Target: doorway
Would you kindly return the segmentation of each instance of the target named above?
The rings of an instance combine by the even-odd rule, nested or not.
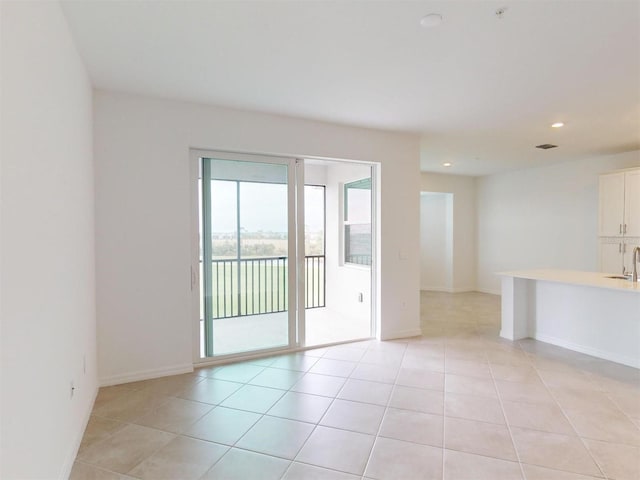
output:
[[[306,159],[305,164],[305,183],[323,184],[326,189],[326,226],[325,259],[326,291],[324,307],[306,311],[305,346],[314,346],[370,338],[374,329],[373,301],[375,291],[372,287],[375,269],[375,256],[374,233],[376,228],[375,207],[375,169],[371,164],[317,159]],[[310,224],[305,218],[305,235],[309,235]]]
[[[421,262],[421,290],[444,291],[452,291],[453,285],[453,194],[437,192],[420,192],[420,240]]]
[[[198,319],[196,361],[252,355],[368,338],[372,337],[373,271],[375,246],[374,169],[372,165],[221,152],[193,151],[192,157],[197,187],[194,201],[197,247],[194,242],[194,268],[192,272],[192,290],[197,301],[194,312]]]

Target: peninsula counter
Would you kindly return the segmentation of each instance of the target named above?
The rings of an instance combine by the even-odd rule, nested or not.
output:
[[[640,368],[640,283],[606,277],[614,274],[559,270],[506,271],[499,274],[502,278],[502,320],[500,336],[512,340],[530,337],[538,340],[597,357]]]

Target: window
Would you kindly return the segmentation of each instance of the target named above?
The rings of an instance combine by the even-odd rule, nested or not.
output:
[[[372,198],[371,193],[371,178],[367,178],[344,184],[344,264],[371,265],[371,202]]]

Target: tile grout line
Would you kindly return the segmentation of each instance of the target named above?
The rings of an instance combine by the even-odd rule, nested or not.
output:
[[[385,410],[385,414],[388,409],[390,398],[389,398],[386,403],[387,408]],[[332,404],[337,398],[339,394],[338,392],[334,398],[333,396]],[[348,379],[345,381],[347,381],[353,378],[350,377],[337,377],[340,378],[344,378]],[[407,349],[405,346],[405,350],[403,354],[403,359],[404,357],[405,352],[406,354]],[[494,382],[494,389],[495,387],[495,379],[492,375],[492,378]],[[396,381],[399,373],[399,369],[397,374],[396,375]],[[397,386],[394,381],[394,389],[396,385]],[[342,429],[340,430],[344,430],[348,431],[350,430]],[[344,389],[344,385],[341,390]],[[446,392],[443,392],[443,394],[446,394]],[[264,417],[267,414],[263,414]],[[366,402],[361,402],[364,403],[368,403]],[[355,432],[358,433],[362,433],[360,432]],[[445,356],[445,360],[446,362],[446,358]],[[504,415],[504,411],[503,409],[503,413]],[[488,458],[492,458],[494,457],[490,457]],[[307,372],[304,373],[308,373],[308,370]],[[380,430],[380,429],[381,428],[377,429]],[[357,380],[359,379],[354,379]],[[359,361],[358,363],[360,363]],[[491,423],[490,421],[489,423]],[[317,423],[316,425],[318,425]],[[346,386],[346,383],[345,384]],[[505,417],[506,419],[506,416]],[[377,438],[377,435],[376,436]]]
[[[121,473],[93,464],[80,460],[75,459],[73,463],[78,463],[95,469],[100,471],[112,473],[119,476],[125,475],[129,476],[129,475],[125,473],[125,474]],[[134,477],[132,478],[136,478],[138,477]]]
[[[539,374],[539,370],[536,365],[532,364],[533,367],[547,392],[555,402],[557,406],[575,433],[581,444],[600,471],[600,472],[605,480],[608,480],[609,478],[602,467],[586,444],[583,438],[579,433],[574,424],[566,413],[564,409],[556,397],[543,377]]]
[[[262,413],[259,418],[249,426],[245,433],[238,438],[232,445],[229,445],[202,439],[195,437],[188,437],[190,438],[194,438],[198,440],[225,446],[228,447],[226,452],[217,459],[198,479],[201,479],[205,476],[218,464],[222,461],[241,439],[250,430],[265,416]],[[232,382],[235,383],[240,383],[244,385],[228,395],[220,402],[215,405],[206,415],[218,408],[228,408],[232,410],[237,410],[242,412],[257,413],[259,412],[254,412],[222,406],[221,404],[244,387],[251,384],[247,383],[254,379],[268,368],[267,366],[259,365],[248,363],[249,365],[263,367],[260,371],[244,382]],[[221,365],[220,367],[214,367],[214,372],[216,368],[222,369],[226,366],[239,365],[231,363],[229,364]],[[231,381],[214,377],[204,377],[210,379],[224,381]],[[192,423],[190,426],[194,425],[204,417],[204,415],[197,421]]]
[[[121,474],[117,472],[120,475],[127,475],[139,465],[145,461],[178,437],[183,435],[182,434],[160,429],[155,427],[151,427],[134,423],[135,419],[140,418],[145,415],[154,411],[154,406],[147,412],[145,412],[138,417],[128,421],[117,419],[110,417],[105,417],[97,415],[90,415],[100,418],[116,421],[125,425],[125,426],[132,426],[145,428],[173,435],[171,439],[153,451],[143,459],[137,463],[125,473]],[[90,463],[82,460],[78,460],[79,453],[74,461],[78,461],[86,465],[89,465],[95,468],[111,471],[96,464]],[[100,444],[106,441],[123,429],[121,429],[114,433],[106,432],[107,436],[103,439],[99,440],[96,444]],[[138,389],[132,389],[128,394],[135,392],[142,392],[147,388],[143,387]],[[166,399],[171,398],[175,398],[168,394],[161,393],[157,395]]]
[[[394,378],[393,388],[386,402],[384,411],[376,432],[373,443],[369,452],[364,468],[360,477],[364,478],[365,475],[371,461],[372,455],[378,441],[380,432],[386,416],[389,409],[389,404],[397,383],[396,383],[399,375],[402,368],[402,363],[404,360],[408,346],[406,343],[403,351],[402,358],[400,361],[398,369]]]
[[[445,478],[445,461],[446,439],[446,404],[447,394],[446,390],[447,352],[446,340],[443,344],[443,404],[442,415],[443,419],[442,438],[442,458],[441,462],[442,478],[444,480]]]
[[[314,425],[311,431],[294,456],[286,470],[283,473],[280,478],[284,478],[287,474],[296,460],[300,453],[303,449],[313,434],[317,429],[319,423],[322,419],[333,403],[335,396],[322,416],[318,420]],[[320,359],[324,357],[324,353],[323,356],[319,357],[309,369],[305,371],[303,376],[291,386],[288,392],[292,392],[291,388],[297,384],[310,370]],[[295,392],[298,393],[305,393],[303,392]],[[304,463],[303,461],[298,463]]]
[[[489,362],[488,364],[493,383],[504,418],[507,429],[512,442],[513,447],[521,473],[523,479],[526,479],[527,477],[525,473],[521,458],[520,457],[520,453],[514,438],[513,435],[510,423],[509,423],[504,406],[502,396],[499,392],[491,363]]]
[[[226,451],[214,462],[209,466],[203,474],[198,477],[198,480],[202,478],[224,458],[234,446],[231,446],[195,437],[191,437],[183,432],[178,436],[196,439],[196,440],[223,446],[224,447],[228,447]],[[210,413],[219,407],[221,403],[241,389],[241,387],[236,390],[224,398],[220,403],[216,404],[206,413],[190,424],[188,428],[194,425],[203,418]],[[215,377],[204,377],[198,382],[196,382],[196,385],[201,383],[207,379],[215,379]],[[264,371],[266,367],[265,366],[262,370],[250,379],[247,381],[250,381]],[[138,465],[145,461],[153,456],[157,452],[154,452],[142,461]],[[251,425],[250,430],[257,423],[258,419],[255,423]],[[137,467],[133,467],[129,472],[130,472]],[[247,385],[247,383],[244,383],[243,386]],[[240,382],[233,382],[236,383],[242,383]],[[181,398],[179,397],[173,397],[176,398]]]
[[[128,477],[132,471],[144,462],[150,458],[170,443],[181,436],[182,436],[182,433],[171,432],[157,428],[153,427],[149,427],[133,423],[130,423],[130,425],[143,426],[141,427],[149,428],[166,433],[172,434],[174,436],[168,441],[160,446],[142,459],[125,473]],[[162,394],[158,395],[166,399],[171,398],[177,398],[170,394]],[[153,406],[149,412],[152,412],[157,409]],[[200,381],[196,382],[196,384],[201,382],[202,378]],[[145,389],[143,388],[138,391],[142,391]],[[147,414],[145,412],[141,417]],[[205,414],[198,418],[202,418]],[[210,412],[213,408],[209,410]]]
[[[327,376],[338,378],[344,378],[344,383],[335,395],[331,397],[324,397],[327,398],[332,398],[329,404],[323,414],[315,424],[313,429],[294,457],[286,471],[285,471],[281,477],[282,479],[285,476],[293,464],[293,463],[297,461],[302,464],[309,465],[320,468],[328,468],[326,467],[321,467],[317,465],[311,464],[297,460],[300,453],[306,445],[313,434],[317,429],[319,427],[322,420],[327,414],[346,385],[351,378],[351,376],[361,362],[361,360],[357,362],[353,362],[357,364],[350,373],[350,377],[337,377],[329,375],[324,375]],[[345,472],[335,469],[329,468],[330,470],[335,471],[342,473],[350,474],[350,472]],[[370,345],[365,349],[365,353],[369,351]],[[304,373],[313,373],[309,370],[313,367],[311,367]],[[307,393],[303,392],[295,392],[310,395],[312,395]],[[318,358],[318,360],[325,357],[323,353],[323,356]],[[350,431],[350,430],[339,429],[339,430]],[[360,432],[352,432],[355,433],[362,433]],[[316,374],[317,375],[322,375],[324,374]],[[325,427],[328,428],[334,428],[332,427]],[[364,475],[364,470],[363,473],[361,477]],[[301,376],[300,380],[303,378]]]
[[[263,453],[252,450],[244,449],[235,446],[263,419],[275,404],[279,402],[286,394],[291,392],[293,387],[303,378],[318,361],[324,357],[324,353],[319,357],[311,357],[315,359],[311,366],[306,371],[302,372],[304,374],[294,382],[264,413],[261,413],[260,417],[240,436],[223,456],[206,471],[208,472],[225,456],[226,456],[231,449],[236,448],[246,451],[261,454]],[[293,459],[284,459],[290,462],[280,478],[284,477],[293,464],[295,459],[315,430],[318,424],[316,424],[305,441],[301,446]],[[265,366],[262,371],[261,371],[250,379],[245,384],[245,386],[250,385],[248,382],[252,381],[259,375],[265,371],[270,366]],[[270,454],[263,454],[270,456],[278,458],[285,458]],[[283,369],[283,370],[296,372],[296,370]],[[292,419],[286,419],[284,420],[296,421]],[[262,387],[265,388],[274,388],[272,387]],[[251,412],[255,414],[260,412]],[[280,417],[271,417],[274,418],[282,418]]]
[[[326,410],[318,422],[314,423],[309,422],[309,424],[313,425],[313,429],[311,430],[309,435],[298,451],[296,455],[293,460],[291,460],[285,471],[283,475],[287,474],[299,453],[302,448],[307,444],[308,440],[319,425],[322,420],[326,415],[330,408],[334,405],[335,401],[339,399],[339,395],[343,392],[345,388],[347,383],[351,380],[365,381],[377,383],[375,380],[356,379],[351,376],[359,364],[360,365],[364,365],[365,363],[361,361],[361,359],[355,362],[356,366],[353,370],[348,377],[338,377],[334,375],[327,375],[323,373],[316,374],[318,375],[340,378],[344,379],[344,382],[342,386],[335,395],[330,396],[331,401],[328,405]],[[400,366],[399,367],[395,374],[393,384],[391,384],[392,388],[390,393],[385,403],[384,407],[384,411],[382,415],[381,420],[374,438],[374,441],[371,449],[369,452],[369,456],[365,465],[365,469],[362,475],[363,477],[369,465],[372,457],[373,450],[375,447],[375,445],[379,438],[384,438],[379,436],[382,426],[385,417],[391,407],[390,404],[391,400],[394,390],[398,387],[397,383],[402,367],[402,362],[407,358],[408,352],[410,352],[409,346],[411,345],[411,342],[408,343],[404,342],[404,349],[402,354]],[[528,363],[534,370],[535,374],[539,377],[539,369],[535,366],[535,362],[536,358],[544,359],[544,351],[540,351],[542,352],[537,354],[534,352],[528,353],[525,349],[525,345],[521,345],[518,341],[517,346],[520,351],[525,353],[525,359]],[[255,425],[258,422],[266,417],[274,417],[273,415],[269,415],[269,408],[265,413],[261,413],[255,423],[251,425],[248,429],[232,446],[222,445],[230,450],[232,448],[237,448],[241,450],[245,451],[253,452],[259,454],[263,453],[252,450],[245,449],[236,446]],[[442,473],[444,478],[444,465],[445,441],[446,429],[444,420],[446,419],[445,412],[445,408],[447,395],[445,386],[442,391],[443,399],[443,407],[442,414],[443,418],[442,439]],[[565,409],[560,406],[557,399],[555,395],[551,394],[549,385],[544,381],[541,382],[548,393],[549,391],[551,397],[562,413],[575,433],[578,433],[573,423],[569,419]],[[443,329],[440,333],[434,333],[434,335],[454,336],[459,335],[463,338],[468,332],[468,327],[456,329],[453,324],[448,335]],[[600,471],[600,474],[604,475],[605,478],[608,478],[604,471],[596,460],[590,449],[586,446],[585,439],[588,440],[587,436],[584,438],[577,434],[578,439],[579,437],[584,448],[586,448],[588,453]],[[601,390],[605,395],[612,403],[616,407],[616,411],[620,410],[626,419],[630,421],[631,417],[624,411],[616,401],[611,398],[611,392],[605,390]],[[490,369],[489,369],[494,388],[497,392],[497,381],[494,370],[494,367],[491,362],[488,362]],[[211,409],[193,422],[194,423],[198,422],[205,416],[210,412],[219,407],[220,403],[224,402],[227,398],[236,392],[232,392],[221,402],[217,404],[211,405]],[[488,330],[479,328],[477,324],[471,333],[482,336],[488,334]],[[124,425],[139,425],[128,421],[123,421],[115,419],[108,417],[102,417],[96,414],[96,417],[109,419],[114,420]],[[500,394],[498,394],[497,397],[500,403],[504,418],[506,419],[506,412],[504,408],[504,403],[507,403],[502,398]],[[181,390],[180,391],[168,394],[164,394],[160,395],[163,399],[170,398],[182,398],[177,396]],[[520,459],[520,455],[517,448],[514,449],[518,460],[523,477],[525,476],[523,467],[524,465]],[[485,351],[493,344],[487,337],[487,339],[481,338]],[[515,447],[515,443],[513,438],[513,434],[511,430],[511,426],[507,420],[506,425],[510,435],[512,442]],[[273,367],[271,363],[270,365],[259,365],[263,367],[261,371],[254,376],[257,376],[268,368],[273,368],[275,369],[280,367]],[[99,470],[106,470],[101,467],[87,463],[82,461],[78,461],[78,462],[95,468]],[[276,403],[280,401],[284,395],[292,391],[293,385],[286,390],[284,392],[282,396],[276,400]],[[241,384],[241,388],[249,384],[255,377],[253,377],[245,382],[236,382]],[[135,392],[144,390],[144,388],[140,389],[130,389],[126,394],[129,395]],[[339,470],[332,468],[325,467],[321,467],[313,465],[320,468],[325,468],[336,472],[340,472],[345,473]],[[225,452],[225,454],[218,459],[207,471],[204,476],[216,463],[229,452]],[[586,373],[580,365],[574,365],[575,368],[579,369],[582,373]],[[327,353],[326,351],[319,357],[313,357],[317,361],[325,357],[323,356]],[[443,365],[447,366],[446,365],[447,359],[445,350],[445,354],[443,357]],[[323,395],[308,394],[304,392],[295,392],[307,395],[319,396],[324,397]],[[565,470],[560,470],[555,468],[548,467],[544,467],[560,472],[565,472]],[[351,400],[358,403],[367,404],[369,403],[365,401],[355,400]],[[107,439],[113,436],[113,433],[104,432],[108,435],[104,438]],[[371,347],[372,343],[364,352],[374,351]],[[207,379],[213,379],[210,377],[201,377],[200,383],[201,382]],[[173,432],[167,432],[173,434],[174,438],[176,438],[176,435],[181,436],[185,434],[176,434]],[[351,360],[335,359],[330,359],[337,361],[349,361]],[[302,372],[304,377],[309,372],[310,368],[308,371]],[[446,368],[444,373],[443,371],[443,375],[446,382]],[[341,430],[352,431],[341,428],[335,427],[336,429]],[[447,342],[443,343],[443,348],[446,349]],[[567,365],[572,365],[571,361],[569,358]],[[639,426],[634,422],[631,423],[637,428]],[[274,387],[268,386],[262,386],[269,389]],[[151,456],[155,454],[155,452],[145,458],[147,459]],[[276,455],[273,455],[273,457],[278,458],[283,458]],[[305,462],[299,462],[308,465],[312,465]],[[562,358],[558,358],[557,361],[562,361]],[[491,458],[495,458],[487,455],[486,457]],[[229,380],[225,380],[218,379],[216,380],[227,381]],[[287,418],[285,417],[275,417],[276,418]],[[184,399],[185,400],[193,401],[194,400]],[[490,424],[493,422],[484,422]],[[375,364],[367,364],[368,365],[377,365]],[[385,382],[377,382],[378,383],[387,383]],[[204,403],[195,401],[193,402],[200,403]],[[99,442],[103,442],[102,438]],[[224,407],[227,408],[234,408],[232,407]],[[423,315],[421,311],[421,318]],[[267,455],[272,456],[269,454],[262,454]],[[290,370],[285,368],[284,370]],[[533,403],[532,406],[536,406]],[[287,420],[293,420],[292,418]],[[307,423],[306,421],[301,423]],[[152,428],[151,426],[146,428]],[[531,430],[537,430],[536,428]],[[361,431],[356,433],[362,433]],[[202,441],[210,442],[206,440]],[[216,443],[215,441],[210,443]],[[163,446],[158,448],[164,448]],[[507,362],[503,362],[505,363],[510,364]],[[409,387],[412,388],[417,388],[415,387]],[[159,430],[162,431],[167,431],[165,430]],[[612,442],[607,442],[612,444]],[[450,359],[454,360],[455,358]],[[478,323],[476,320],[476,324]]]
[[[634,417],[633,417],[624,410],[622,408],[619,403],[615,399],[611,397],[611,392],[607,390],[602,391],[602,392],[616,407],[629,422],[636,427],[636,431],[637,429],[639,434],[640,434],[640,426],[634,421]],[[640,448],[640,445],[637,446]]]
[[[223,445],[229,447],[227,451],[217,460],[207,470],[200,478],[204,477],[216,465],[234,448],[241,450],[271,457],[278,458],[288,461],[289,464],[281,476],[286,475],[300,452],[319,424],[315,424],[309,435],[296,454],[293,459],[290,459],[260,452],[236,446],[249,432],[261,420],[265,417],[275,418],[293,421],[298,421],[293,419],[273,416],[267,414],[271,408],[283,398],[288,393],[292,392],[292,389],[309,371],[323,356],[315,357],[314,363],[306,370],[301,371],[284,368],[279,368],[279,370],[302,373],[302,376],[299,378],[286,390],[278,388],[284,392],[266,412],[262,413],[249,410],[245,410],[222,406],[221,404],[241,389],[242,387],[226,396],[222,401],[214,406],[209,412],[219,407],[224,408],[228,408],[231,410],[237,410],[241,412],[246,412],[259,414],[261,416],[231,445]],[[240,383],[244,386],[250,386],[275,389],[272,387],[267,387],[260,385],[254,385],[249,383],[273,364],[273,362],[265,367],[259,372],[245,382],[233,382]],[[230,381],[232,380],[217,379],[223,381]],[[256,365],[249,362],[248,365]],[[214,379],[216,377],[207,377]],[[302,392],[293,392],[297,394]],[[303,423],[310,423],[308,422],[300,422]]]

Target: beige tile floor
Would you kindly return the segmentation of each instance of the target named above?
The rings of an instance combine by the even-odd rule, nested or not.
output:
[[[640,371],[531,340],[514,343],[498,338],[499,297],[477,293],[449,294],[422,292],[421,314],[424,337],[388,342],[369,341],[201,370],[188,374],[101,389],[71,476],[72,479],[305,479],[586,480],[598,478],[623,480],[640,479]]]

